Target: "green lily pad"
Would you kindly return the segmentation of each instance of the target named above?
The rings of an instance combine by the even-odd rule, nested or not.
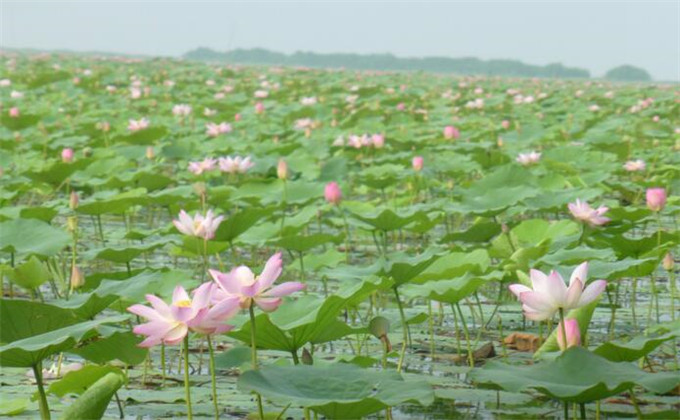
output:
[[[405,403],[417,403],[424,406],[431,405],[434,397],[432,389],[425,381],[406,381],[396,371],[377,371],[366,369],[350,364],[334,364],[326,366],[307,366],[303,365],[286,367],[268,366],[260,370],[244,372],[239,379],[237,385],[242,391],[256,391],[266,398],[286,403],[292,401],[330,418],[339,419],[354,419],[363,417],[389,407]]]
[[[22,254],[35,254],[47,257],[55,255],[71,242],[72,238],[65,232],[37,219],[16,219],[0,223],[0,250]]]

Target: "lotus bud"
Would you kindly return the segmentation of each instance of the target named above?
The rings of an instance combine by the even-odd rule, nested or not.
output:
[[[301,360],[304,365],[313,365],[313,358],[311,354],[307,349],[308,348],[303,348]]]
[[[372,319],[369,324],[369,329],[370,333],[380,340],[386,345],[388,352],[391,351],[391,344],[387,335],[389,331],[390,326],[389,321],[385,318],[381,316],[377,316]]]
[[[145,157],[149,160],[153,160],[155,156],[154,148],[152,146],[148,146],[146,149]]]
[[[671,271],[674,267],[674,260],[672,255],[669,251],[663,259],[662,264],[663,268],[668,271]]]
[[[90,147],[84,147],[82,151],[84,157],[91,157],[93,153],[93,149]]]
[[[284,180],[288,179],[288,167],[286,162],[282,159],[281,158],[278,162],[277,169],[277,175],[279,179]]]
[[[564,322],[564,332],[561,321],[558,325],[557,336],[557,341],[560,349],[563,351],[570,347],[577,346],[581,345],[581,339],[579,325],[577,319],[566,319]],[[566,343],[564,337],[564,333],[566,333]]]
[[[455,127],[450,125],[445,127],[443,133],[445,138],[448,139],[455,139],[459,138],[460,134],[459,130]]]
[[[325,187],[324,194],[326,201],[332,204],[337,205],[341,202],[342,194],[339,185],[335,182],[329,182]]]
[[[257,114],[261,114],[264,113],[265,109],[265,107],[263,103],[261,102],[257,102],[255,106],[255,111]]]
[[[504,144],[503,139],[503,138],[499,136],[497,139],[497,145],[499,148],[503,147]]]
[[[665,206],[667,197],[666,196],[666,192],[664,188],[649,188],[646,192],[646,199],[647,207],[654,212],[658,212],[662,210]]]
[[[72,190],[70,194],[69,201],[69,206],[71,210],[75,210],[78,206],[79,202],[79,198],[77,192]]]
[[[72,268],[70,282],[70,286],[71,290],[74,290],[79,288],[83,286],[85,282],[85,279],[83,275],[81,270],[74,264],[73,263]]]
[[[508,130],[510,126],[510,121],[506,120],[503,120],[501,124],[502,128]]]
[[[236,121],[240,121],[242,117],[241,116],[241,115],[237,113],[236,115],[235,113],[234,120]]]
[[[73,216],[71,216],[67,218],[67,227],[68,231],[73,232],[75,232],[77,230],[78,224],[77,217]]]
[[[12,118],[17,118],[21,115],[20,114],[19,108],[15,107],[11,107],[9,111],[9,116]]]
[[[412,165],[413,169],[417,172],[419,172],[423,169],[424,161],[423,157],[421,156],[415,156],[412,161]]]
[[[64,148],[61,153],[62,161],[65,163],[69,163],[73,161],[73,158],[74,154],[73,149],[69,148]]]

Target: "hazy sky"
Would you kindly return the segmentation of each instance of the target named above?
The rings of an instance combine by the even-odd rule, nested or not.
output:
[[[262,2],[116,1],[0,1],[2,25],[0,44],[7,47],[27,47],[50,49],[90,50],[176,56],[200,46],[221,50],[236,48],[261,47],[283,52],[295,51],[377,53],[389,52],[399,56],[439,56],[519,59],[533,65],[555,62],[589,69],[596,77],[619,64],[632,64],[647,69],[655,79],[680,81],[680,0],[664,1],[562,1],[482,1],[396,2],[338,1],[296,2],[274,1]]]

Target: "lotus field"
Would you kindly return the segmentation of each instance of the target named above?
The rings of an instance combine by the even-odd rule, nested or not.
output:
[[[678,418],[680,381],[678,349],[680,338],[676,258],[680,253],[680,91],[676,85],[610,84],[598,81],[461,77],[430,74],[232,66],[163,59],[146,60],[60,55],[5,55],[1,66],[0,253],[2,284],[0,339],[0,415],[48,419],[144,418],[352,419],[533,418]]]

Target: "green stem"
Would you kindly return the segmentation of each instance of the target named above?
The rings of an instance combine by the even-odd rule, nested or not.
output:
[[[191,420],[193,417],[191,402],[191,397],[189,377],[189,338],[188,333],[184,338],[184,377],[185,393],[185,397],[187,408],[187,419]]]
[[[256,326],[254,310],[254,301],[251,300],[249,308],[249,312],[251,327],[251,347],[252,365],[254,370],[258,370],[258,364],[256,342]],[[265,420],[263,408],[262,399],[260,394],[256,392],[256,396],[259,416],[261,420]]]
[[[163,342],[161,345],[161,361],[162,375],[162,379],[161,386],[163,386],[165,382],[166,374],[166,363],[165,350],[165,346]]]
[[[400,298],[397,287],[393,287],[400,315],[402,325],[403,333],[403,339],[402,346],[398,363],[397,367],[397,371],[401,372],[405,355],[408,339],[408,327],[403,307]]]
[[[42,369],[42,361],[33,366],[33,370],[35,378],[37,383],[39,395],[39,404],[41,416],[41,420],[50,420],[50,414],[49,407],[47,401],[46,395],[43,384]]]
[[[435,345],[434,324],[432,308],[432,301],[428,299],[428,325],[429,329],[430,347],[431,359],[434,364],[435,358]]]
[[[559,309],[560,321],[560,327],[564,345],[564,350],[562,351],[566,350],[568,343],[566,332],[566,328],[564,316],[564,310],[561,306]]]
[[[300,363],[299,358],[297,354],[297,351],[293,350],[292,352],[291,350],[292,357],[295,365],[298,365]]]
[[[467,353],[467,357],[469,365],[472,369],[474,366],[474,358],[472,352],[469,331],[459,304],[457,302],[455,305],[459,314],[463,328],[464,336],[466,341]]]
[[[638,405],[638,403],[634,393],[633,389],[632,387],[629,391],[632,404],[633,404],[636,413],[636,417],[639,419],[643,419],[643,415]]]
[[[215,414],[215,419],[218,420],[219,418],[219,411],[217,397],[216,371],[215,366],[213,345],[212,344],[212,337],[209,335],[207,335],[207,339],[209,354],[209,360],[211,378],[212,392],[212,396]]]

